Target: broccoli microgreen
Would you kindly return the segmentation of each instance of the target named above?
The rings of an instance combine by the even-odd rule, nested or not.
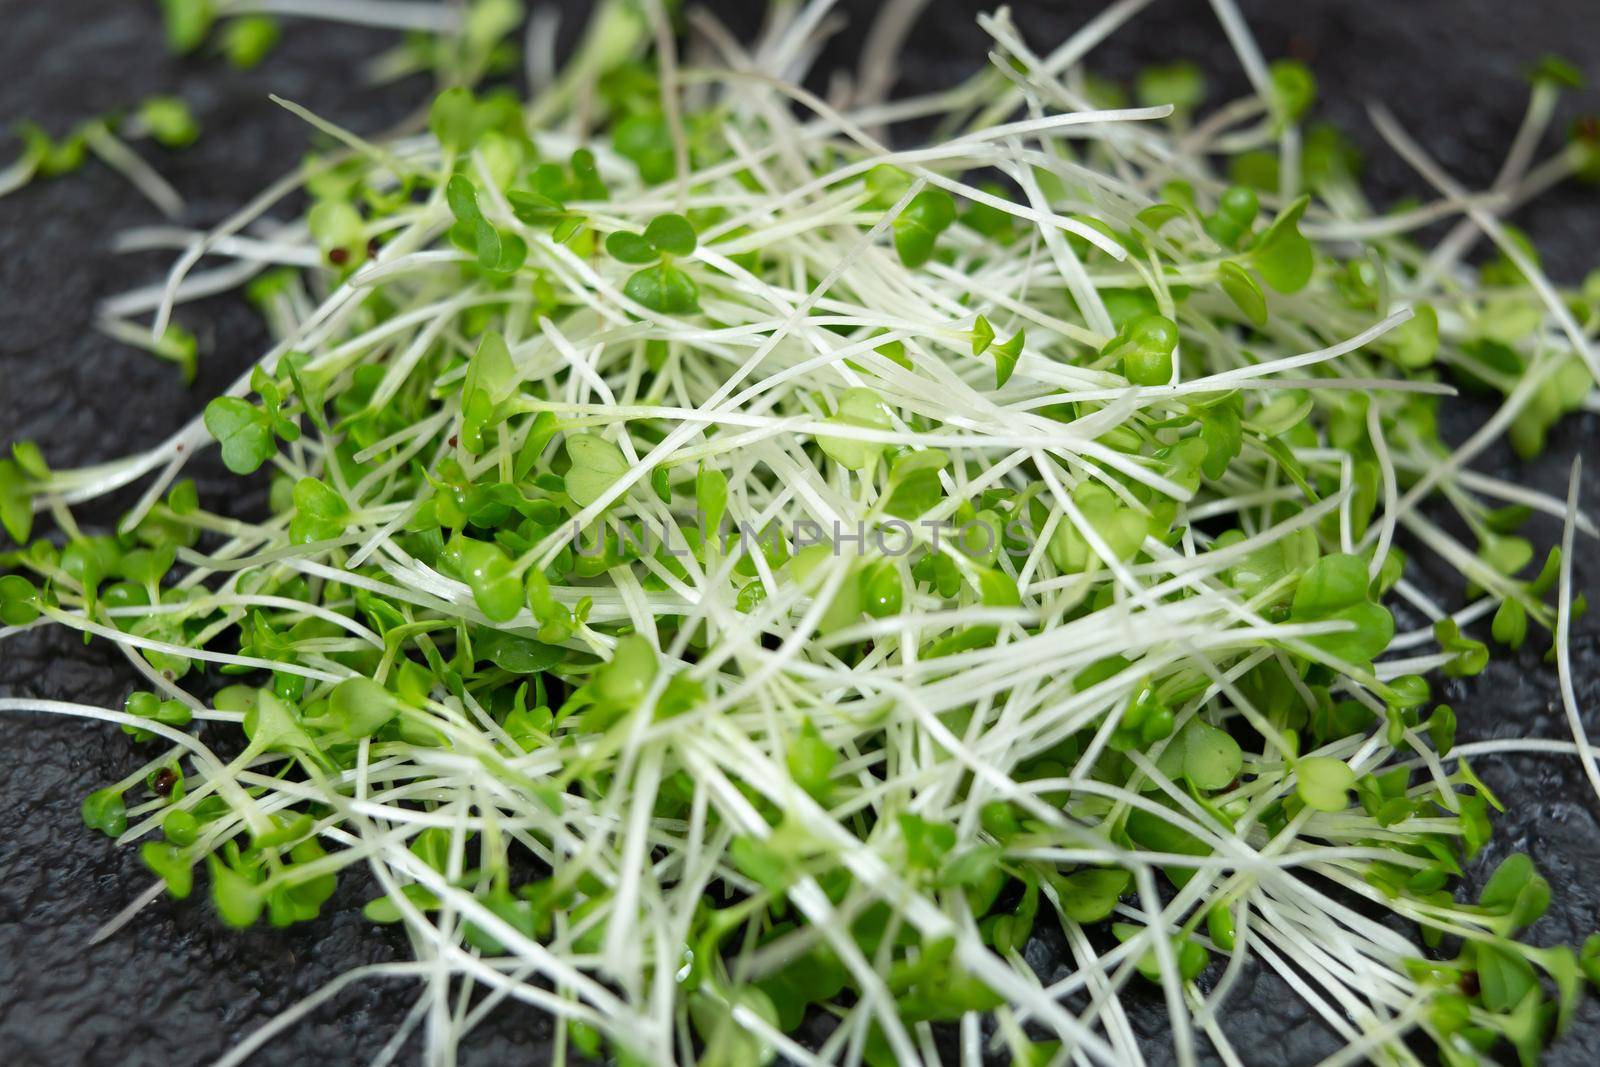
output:
[[[485,975],[557,1014],[560,1047],[622,1063],[760,1064],[810,1016],[837,1019],[837,1046],[870,1065],[914,1061],[937,1021],[992,1034],[1017,1063],[1116,1058],[1122,981],[1131,973],[1164,987],[1181,1053],[1246,961],[1288,970],[1306,995],[1366,1020],[1359,1054],[1410,1062],[1419,1030],[1454,1064],[1503,1043],[1528,1058],[1571,1017],[1581,978],[1600,983],[1600,934],[1575,951],[1523,934],[1549,907],[1551,888],[1525,855],[1504,860],[1473,900],[1460,891],[1502,805],[1464,758],[1515,750],[1515,742],[1466,742],[1470,695],[1440,703],[1428,678],[1483,672],[1495,645],[1567,651],[1583,599],[1571,586],[1577,506],[1464,467],[1485,440],[1454,449],[1437,426],[1444,380],[1502,399],[1494,429],[1530,455],[1590,391],[1591,342],[1600,287],[1554,288],[1528,241],[1496,223],[1501,254],[1466,272],[1454,239],[1425,251],[1418,231],[1453,211],[1484,216],[1594,162],[1588,133],[1542,169],[1510,172],[1491,199],[1445,190],[1437,203],[1371,217],[1347,140],[1310,118],[1317,83],[1304,64],[1246,59],[1260,93],[1208,122],[1202,72],[1184,62],[1146,70],[1132,95],[1160,111],[1089,117],[1057,109],[1126,99],[1120,86],[1034,58],[992,19],[1003,76],[918,106],[946,120],[933,146],[889,152],[863,121],[750,74],[646,58],[655,21],[631,0],[605,2],[568,66],[530,100],[479,84],[513,60],[514,0],[360,9],[441,32],[383,57],[386,76],[432,67],[443,86],[419,131],[374,145],[317,118],[351,150],[307,160],[305,215],[268,236],[220,234],[209,255],[300,264],[248,284],[279,343],[163,448],[120,464],[62,471],[25,441],[0,460],[0,631],[57,624],[124,647],[152,680],[115,709],[47,705],[120,724],[142,765],[82,800],[85,825],[139,843],[142,862],[176,898],[201,887],[225,925],[308,923],[322,913],[346,867],[371,867],[384,887],[363,915],[406,926],[440,995]],[[253,66],[277,38],[276,20],[212,0],[165,0],[169,43]],[[105,122],[56,140],[31,127],[1,188],[118,152]],[[268,469],[263,512],[236,514],[177,473],[210,439],[234,475]],[[187,260],[152,323],[107,328],[193,371],[198,344],[169,315]],[[73,508],[159,470],[154,485],[113,532],[78,527]],[[120,130],[177,146],[197,130],[179,101],[152,98]],[[1067,932],[1075,967],[1047,990],[1028,965],[1042,924]],[[1465,606],[1428,600],[1419,576],[1454,567],[1469,585]],[[1537,567],[1535,511],[1567,516],[1569,541]],[[1349,896],[1418,928],[1414,955],[1392,923],[1347,922]],[[795,69],[811,30],[786,10],[772,36]],[[1572,71],[1549,61],[1535,72],[1535,122]],[[194,737],[244,736],[226,764]],[[429,1038],[444,1050],[462,1035],[455,1019]]]

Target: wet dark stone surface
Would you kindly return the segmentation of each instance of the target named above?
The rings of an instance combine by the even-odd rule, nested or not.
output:
[[[155,903],[117,936],[91,948],[88,938],[148,883],[135,855],[80,825],[78,803],[88,788],[124,776],[145,759],[117,729],[69,719],[6,713],[0,729],[0,1064],[186,1067],[209,1062],[269,1017],[354,965],[409,958],[403,934],[363,923],[357,909],[370,890],[350,877],[319,921],[290,930],[227,931],[201,901]],[[183,311],[182,321],[202,337],[201,380],[186,389],[172,369],[89,330],[95,300],[160,276],[161,255],[109,256],[115,232],[161,221],[117,176],[94,164],[77,175],[0,200],[0,442],[33,437],[57,466],[109,458],[143,446],[192,414],[258,352],[264,333],[242,301],[220,298]],[[259,70],[241,75],[211,58],[171,59],[163,49],[153,0],[0,0],[0,124],[31,116],[53,132],[156,92],[179,92],[193,103],[206,133],[189,152],[140,149],[189,199],[189,223],[211,224],[296,162],[306,146],[304,127],[265,98],[270,90],[366,133],[380,132],[405,119],[427,94],[419,81],[381,92],[360,87],[358,64],[392,39],[381,33],[309,23],[289,26],[283,44]],[[1267,56],[1299,55],[1317,70],[1328,114],[1368,147],[1373,188],[1390,198],[1422,190],[1366,127],[1363,104],[1378,99],[1469,186],[1487,183],[1516,127],[1525,99],[1521,72],[1546,50],[1564,52],[1600,81],[1600,11],[1591,0],[1243,1]],[[1574,759],[1531,757],[1481,760],[1479,770],[1509,805],[1475,877],[1511,849],[1529,850],[1555,888],[1554,905],[1532,934],[1541,942],[1576,941],[1600,924],[1600,836],[1595,802]],[[355,984],[252,1060],[261,1064],[362,1064],[387,1041],[414,1002],[417,986],[391,979]],[[1552,671],[1533,650],[1447,688],[1465,739],[1568,735]],[[133,686],[131,670],[113,651],[50,632],[0,644],[0,693],[116,705]],[[1238,987],[1225,1022],[1247,1064],[1277,1067],[1312,1063],[1331,1049],[1330,1036],[1278,978],[1257,972]],[[1101,51],[1100,68],[1118,75],[1177,53],[1199,58],[1213,75],[1214,101],[1243,82],[1204,2],[1161,0]],[[983,41],[970,19],[984,4],[935,0],[916,29],[902,87],[921,90],[947,84],[982,61]],[[1559,278],[1575,280],[1597,263],[1600,223],[1594,189],[1564,188],[1520,216]],[[1481,466],[1560,495],[1574,454],[1590,460],[1584,487],[1592,508],[1600,488],[1597,419],[1585,415],[1558,428],[1543,459],[1523,465],[1496,451]],[[531,1012],[503,1010],[462,1048],[462,1064],[541,1063],[549,1029]],[[1042,50],[1092,15],[1097,3],[1014,2],[1015,20]],[[1574,669],[1589,730],[1600,733],[1600,629],[1588,621],[1574,639]],[[1576,1067],[1600,1061],[1600,1009],[1592,999],[1545,1062]],[[1152,1064],[1172,1061],[1160,997],[1129,996],[1130,1011]],[[207,498],[252,502],[213,462],[194,466]],[[727,0],[708,5],[748,32],[757,4]],[[1483,412],[1464,404],[1447,421],[1457,437]],[[1062,955],[1061,943],[1046,936],[1029,949],[1043,961]],[[860,34],[844,34],[828,52],[830,63],[857,48]],[[1580,582],[1597,574],[1591,545],[1580,552]],[[860,27],[870,2],[841,3]],[[1574,104],[1600,111],[1593,89]],[[421,1059],[414,1040],[401,1060]]]

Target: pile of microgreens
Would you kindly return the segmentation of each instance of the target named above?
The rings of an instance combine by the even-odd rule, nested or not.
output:
[[[1306,117],[1315,86],[1297,63],[1265,65],[1228,0],[1216,4],[1257,92],[1202,115],[1199,72],[1178,64],[1139,77],[1134,107],[1080,64],[1141,3],[1120,3],[1047,55],[1030,51],[1004,13],[979,20],[994,42],[991,69],[953,90],[887,103],[873,92],[833,105],[797,87],[829,3],[789,9],[749,52],[707,20],[698,60],[681,64],[660,6],[605,3],[564,75],[539,79],[533,100],[453,88],[433,101],[426,131],[376,144],[306,115],[341,143],[184,248],[165,283],[111,300],[108,313],[162,338],[175,305],[247,282],[278,340],[204,415],[144,455],[62,472],[27,442],[0,464],[0,518],[18,546],[0,583],[0,639],[50,623],[113,642],[148,683],[119,710],[16,698],[0,704],[121,723],[144,762],[84,800],[84,821],[139,849],[159,881],[128,909],[200,888],[232,926],[312,920],[347,867],[371,871],[373,922],[403,924],[417,961],[356,970],[248,1039],[232,1064],[356,979],[408,975],[424,989],[383,1062],[420,1023],[434,1061],[507,998],[555,1018],[554,1062],[604,1055],[626,1063],[934,1063],[952,1035],[962,1061],[1142,1063],[1122,993],[1150,982],[1164,995],[1179,1064],[1206,1040],[1226,1064],[1241,1063],[1220,1013],[1249,963],[1276,970],[1345,1046],[1336,1061],[1422,1062],[1409,1038],[1423,1032],[1451,1065],[1536,1051],[1570,1019],[1583,975],[1600,982],[1600,938],[1575,951],[1516,940],[1547,906],[1550,888],[1521,854],[1502,862],[1474,900],[1451,892],[1500,806],[1466,757],[1516,751],[1578,754],[1600,789],[1569,678],[1573,537],[1596,534],[1575,505],[1469,468],[1501,436],[1531,456],[1560,416],[1590,404],[1600,280],[1558,291],[1502,213],[1600,161],[1592,135],[1535,162],[1566,67],[1540,67],[1522,132],[1490,191],[1466,192],[1381,112],[1378,129],[1439,193],[1433,201],[1375,214],[1344,139]],[[1476,674],[1490,650],[1467,630],[1486,621],[1494,642],[1513,649],[1549,630],[1574,738],[1455,745],[1456,713],[1430,699],[1429,673]],[[207,510],[181,468],[214,438],[230,471],[270,476],[269,516]],[[1440,441],[1436,410],[1458,387],[1500,397],[1497,413],[1459,448]],[[112,535],[80,533],[70,508],[153,474],[148,490]],[[1469,602],[1453,611],[1410,582],[1400,542],[1461,572]],[[1037,924],[1059,929],[1066,975],[1047,980],[1023,953]],[[1536,511],[1565,519],[1565,540],[1538,564],[1519,528]],[[893,149],[902,122],[940,128],[924,146]],[[1445,218],[1460,222],[1430,250],[1412,237]],[[35,510],[52,516],[58,536],[29,541]],[[303,188],[310,210],[285,222],[280,202]],[[1496,251],[1480,268],[1462,259],[1485,236]]]

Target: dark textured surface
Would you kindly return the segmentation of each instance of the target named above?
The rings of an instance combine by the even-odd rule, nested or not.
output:
[[[90,934],[149,883],[132,853],[81,827],[76,806],[87,788],[126,775],[145,758],[113,727],[6,713],[0,728],[0,1063],[24,1065],[205,1064],[270,1016],[355,964],[408,957],[403,936],[364,924],[356,911],[367,890],[350,877],[320,921],[288,931],[227,932],[201,903],[156,902],[109,942],[88,947]],[[184,310],[181,319],[202,337],[201,381],[186,390],[170,367],[99,337],[88,328],[95,299],[157,277],[163,258],[107,256],[108,238],[122,228],[160,221],[116,176],[93,164],[80,174],[0,201],[0,441],[34,437],[58,466],[115,456],[142,446],[192,414],[258,351],[263,332],[239,301],[219,300]],[[151,0],[0,0],[0,123],[33,116],[54,132],[153,92],[182,92],[207,128],[201,143],[179,156],[141,148],[190,200],[190,223],[212,223],[300,157],[305,129],[265,98],[270,90],[367,133],[400,122],[426,95],[422,83],[379,92],[361,88],[355,66],[388,40],[387,35],[320,25],[296,25],[262,69],[243,75],[210,60],[166,57]],[[1489,181],[1525,102],[1521,71],[1547,49],[1567,53],[1600,81],[1600,6],[1592,0],[1260,1],[1243,3],[1267,55],[1292,54],[1310,61],[1322,82],[1326,111],[1367,143],[1375,188],[1390,196],[1420,189],[1365,131],[1363,103],[1379,98],[1468,185]],[[1483,760],[1480,770],[1511,807],[1479,872],[1511,848],[1528,850],[1557,889],[1551,913],[1533,929],[1536,940],[1572,942],[1600,924],[1600,838],[1595,801],[1573,759],[1531,758]],[[390,981],[361,983],[269,1046],[253,1063],[361,1064],[386,1041],[414,1001],[414,986]],[[0,693],[116,705],[132,686],[132,673],[112,650],[45,633],[0,644]],[[1551,669],[1533,651],[1445,689],[1462,717],[1462,737],[1568,736]],[[1275,1067],[1312,1063],[1332,1047],[1329,1036],[1278,979],[1260,974],[1237,990],[1225,1026],[1247,1063]],[[1227,89],[1240,84],[1230,52],[1201,0],[1163,0],[1103,50],[1101,64],[1111,74],[1178,53],[1198,57]],[[935,1],[913,39],[905,88],[945,85],[980,62],[983,42],[970,17],[985,4]],[[1519,218],[1539,241],[1557,276],[1572,281],[1596,263],[1600,216],[1593,189],[1563,189]],[[1590,459],[1586,499],[1600,491],[1600,429],[1589,415],[1560,427],[1541,462],[1519,466],[1497,451],[1483,465],[1560,495],[1573,454]],[[545,1027],[526,1013],[503,1012],[463,1047],[462,1063],[539,1063]],[[1099,5],[1020,0],[1013,13],[1035,45],[1046,49]],[[1600,643],[1592,621],[1573,640],[1579,694],[1591,732],[1600,733]],[[1575,1067],[1600,1062],[1600,1010],[1591,1000],[1547,1062]],[[1153,1063],[1170,1062],[1163,1012],[1154,1000],[1132,1005]],[[202,492],[212,502],[238,490],[201,462]],[[707,5],[747,25],[753,3],[730,0]],[[1596,575],[1592,545],[1580,553],[1579,580]],[[1050,972],[1050,944],[1037,943],[1029,951]],[[1477,413],[1467,409],[1450,420],[1458,436]],[[848,54],[860,35],[846,35],[829,55]],[[872,3],[842,3],[857,19]],[[1577,102],[1600,111],[1593,90]]]

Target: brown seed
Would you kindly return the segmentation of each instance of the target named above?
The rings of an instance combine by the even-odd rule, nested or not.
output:
[[[1468,971],[1463,973],[1459,983],[1460,990],[1463,995],[1469,997],[1476,997],[1480,991],[1480,982],[1478,973],[1474,971]]]
[[[152,782],[152,789],[157,795],[164,796],[170,795],[178,780],[178,775],[170,768],[162,768],[156,774]]]
[[[342,248],[334,248],[328,252],[328,259],[333,265],[340,266],[344,265],[349,261],[350,255],[349,250]]]

